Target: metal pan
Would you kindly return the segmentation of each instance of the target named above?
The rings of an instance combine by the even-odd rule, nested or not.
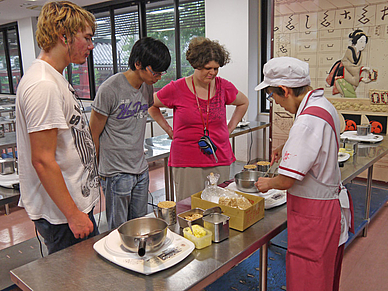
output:
[[[144,256],[146,252],[151,252],[156,250],[163,245],[166,237],[168,224],[163,219],[151,217],[142,217],[140,218],[132,219],[122,224],[118,229],[124,247],[133,252],[137,252],[140,257]]]

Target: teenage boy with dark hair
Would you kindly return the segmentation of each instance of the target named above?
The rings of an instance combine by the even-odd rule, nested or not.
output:
[[[130,69],[125,72],[115,74],[106,80],[100,87],[93,103],[90,124],[93,139],[99,160],[99,171],[101,184],[106,200],[106,212],[109,229],[116,228],[128,220],[146,215],[147,211],[149,178],[148,165],[144,155],[144,141],[146,124],[148,113],[148,108],[153,105],[153,84],[157,82],[170,65],[171,58],[168,48],[160,41],[149,37],[145,37],[137,41],[132,48],[128,64]]]

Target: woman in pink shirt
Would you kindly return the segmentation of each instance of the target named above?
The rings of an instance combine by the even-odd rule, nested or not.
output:
[[[235,128],[246,112],[249,102],[247,97],[242,93],[230,82],[217,76],[219,68],[230,62],[229,53],[216,41],[201,37],[192,38],[186,53],[186,58],[194,69],[194,73],[190,76],[173,81],[154,94],[154,105],[149,109],[149,113],[172,139],[169,166],[173,167],[173,172],[176,200],[179,201],[191,195],[204,189],[207,177],[211,172],[220,174],[219,183],[229,179],[230,171],[230,165],[236,160],[229,141],[229,135]],[[160,111],[161,107],[172,108],[174,116],[172,129]],[[200,147],[199,141],[205,134],[211,139],[212,145],[207,149],[208,154]],[[226,105],[234,105],[235,109],[228,125],[226,115]]]

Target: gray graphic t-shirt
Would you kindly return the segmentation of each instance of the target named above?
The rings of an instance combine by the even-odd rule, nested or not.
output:
[[[111,176],[120,173],[138,174],[149,168],[144,156],[144,144],[145,130],[148,113],[148,108],[153,105],[153,86],[143,83],[139,89],[133,88],[129,83],[123,73],[118,73],[107,79],[99,88],[95,99],[92,105],[93,110],[108,117],[105,127],[100,136],[99,165],[99,173],[103,176]]]

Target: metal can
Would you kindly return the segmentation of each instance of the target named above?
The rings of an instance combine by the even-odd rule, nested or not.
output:
[[[172,225],[176,224],[177,220],[176,215],[176,203],[173,201],[161,201],[163,202],[159,202],[157,206],[158,208],[158,217],[166,221],[168,225]]]

